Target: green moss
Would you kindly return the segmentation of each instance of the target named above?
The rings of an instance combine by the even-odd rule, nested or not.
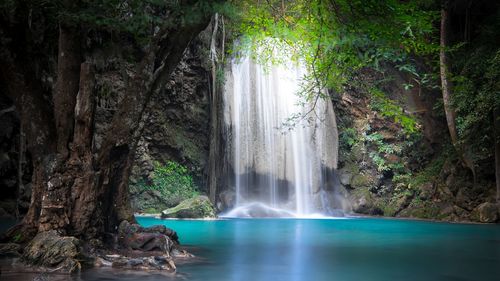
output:
[[[148,209],[144,210],[144,213],[151,214],[157,214],[161,212],[155,208],[146,208]]]
[[[357,173],[359,174],[356,174],[352,177],[351,184],[355,189],[357,188],[371,186],[373,183],[373,181],[371,177],[367,175],[362,173]]]
[[[441,219],[444,217],[440,215],[440,209],[435,203],[428,201],[423,201],[416,196],[409,206],[405,211],[404,215],[406,216],[425,219]]]
[[[393,200],[379,200],[376,205],[379,208],[383,211],[385,217],[386,216],[393,217],[395,216],[397,211],[398,211],[398,208]]]

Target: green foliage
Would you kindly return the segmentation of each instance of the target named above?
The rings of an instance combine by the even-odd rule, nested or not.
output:
[[[170,161],[163,165],[158,162],[155,163],[151,185],[143,185],[143,188],[155,190],[159,191],[167,202],[169,206],[175,206],[183,200],[197,196],[198,194],[194,185],[193,180],[186,167],[172,161]]]
[[[135,39],[137,43],[144,45],[150,42],[158,31],[200,22],[216,12],[229,13],[230,6],[221,0],[216,1],[210,0],[185,1],[169,0],[84,0],[78,1],[56,0],[45,0],[17,1],[5,0],[0,3],[0,14],[9,15],[16,13],[16,9],[28,9],[30,15],[42,15],[46,24],[55,28],[61,23],[67,26],[78,26],[87,31],[93,32],[107,32],[115,37],[124,36]]]
[[[426,37],[434,31],[433,22],[438,13],[426,10],[430,1],[358,0],[329,1],[321,0],[300,0],[286,1],[270,0],[265,3],[255,0],[244,0],[235,4],[241,12],[233,28],[241,33],[238,49],[259,49],[260,59],[264,61],[270,59],[276,48],[290,53],[293,58],[303,60],[309,68],[311,76],[305,79],[315,86],[304,89],[318,92],[325,88],[339,90],[358,71],[367,67],[380,70],[380,65],[385,62],[408,66],[412,65],[411,54],[435,54],[438,49],[436,45],[429,42]],[[415,67],[405,67],[415,72]],[[313,94],[306,96],[313,99]]]
[[[452,159],[457,156],[453,154],[453,147],[449,147],[437,157],[430,162],[424,169],[415,174],[411,173],[404,174],[393,177],[393,181],[396,185],[396,191],[402,190],[413,189],[418,189],[418,187],[430,182],[435,182],[442,170],[445,163],[447,159]]]
[[[386,95],[381,91],[375,88],[371,90],[372,97],[370,106],[374,110],[378,112],[383,116],[390,118],[393,118],[394,122],[398,123],[402,126],[405,133],[409,135],[417,132],[420,126],[417,122],[417,119],[413,116],[404,112],[403,108],[394,101],[386,97]]]
[[[465,63],[464,68],[461,75],[454,77],[455,91],[453,98],[453,103],[457,110],[457,128],[461,142],[466,143],[475,162],[483,160],[492,157],[494,152],[492,148],[495,141],[493,133],[493,112],[495,108],[500,108],[500,49],[489,49],[486,47],[481,47],[473,51]]]
[[[340,132],[339,139],[340,146],[339,150],[345,149],[345,151],[347,151],[355,145],[358,141],[357,131],[353,128],[345,128]]]
[[[494,134],[493,111],[500,108],[500,51],[498,43],[500,36],[500,15],[498,11],[482,19],[475,29],[475,33],[469,42],[455,42],[454,46],[449,49],[451,72],[450,76],[452,83],[452,105],[456,113],[456,123],[458,134],[459,144],[465,151],[466,156],[477,164],[487,163],[493,159],[495,138]],[[444,111],[442,102],[435,106],[440,112]]]

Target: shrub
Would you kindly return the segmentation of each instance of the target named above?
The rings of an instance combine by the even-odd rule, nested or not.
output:
[[[152,180],[152,185],[146,185],[146,188],[159,191],[162,195],[169,206],[172,207],[178,204],[183,200],[197,196],[198,194],[194,185],[193,180],[186,167],[178,163],[170,161],[163,165],[159,162],[155,162]]]

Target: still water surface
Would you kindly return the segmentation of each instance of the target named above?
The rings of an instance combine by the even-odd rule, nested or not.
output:
[[[174,275],[136,273],[128,271],[106,270],[88,270],[73,278],[77,280],[139,280],[143,281],[170,280],[201,280],[205,281],[220,280],[244,281],[257,280],[269,281],[290,280],[327,281],[334,280],[342,281],[361,280],[385,281],[392,280],[461,280],[500,280],[500,225],[475,225],[439,223],[420,221],[362,218],[352,219],[236,219],[207,221],[199,220],[160,220],[153,218],[139,217],[138,222],[145,226],[163,224],[177,231],[183,245],[187,246],[198,258],[191,262],[178,264],[178,273]]]

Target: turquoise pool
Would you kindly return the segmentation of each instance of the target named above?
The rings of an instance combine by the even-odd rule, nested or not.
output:
[[[289,219],[239,219],[207,221],[160,220],[152,218],[138,218],[139,222],[145,226],[161,223],[178,231],[182,244],[195,247],[191,249],[201,260],[191,264],[179,265],[179,278],[190,280],[273,280],[337,280],[341,281],[356,280],[500,280],[500,225],[479,225],[436,223],[432,222],[388,219],[315,219],[311,220]]]
[[[137,220],[144,226],[163,224],[176,230],[181,240],[197,258],[187,263],[178,263],[178,273],[173,275],[144,272],[123,271],[112,269],[90,269],[70,278],[77,280],[129,280],[152,281],[161,280],[248,281],[258,280],[267,281],[297,281],[301,280],[314,281],[387,281],[396,280],[413,281],[436,280],[477,281],[500,280],[500,225],[452,224],[405,220],[360,218],[351,219],[234,219],[209,221],[197,220],[163,220],[141,217]],[[32,275],[2,275],[7,280],[32,280]],[[67,280],[68,276],[49,276],[51,280]]]

